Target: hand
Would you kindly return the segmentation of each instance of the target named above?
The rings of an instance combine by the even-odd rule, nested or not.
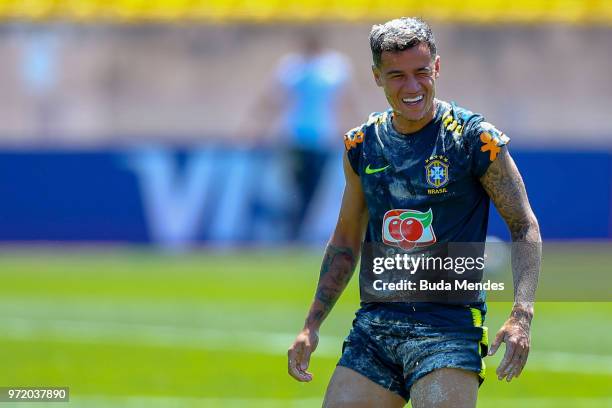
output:
[[[502,342],[506,342],[506,349],[505,354],[496,372],[499,380],[506,378],[508,382],[515,377],[519,377],[527,361],[530,348],[530,324],[532,314],[515,309],[508,320],[504,324],[495,337],[488,354],[490,356],[494,355]]]
[[[305,328],[299,333],[294,342],[288,351],[288,372],[292,377],[301,382],[310,382],[313,377],[312,373],[306,371],[309,365],[310,357],[317,347],[319,339],[318,331]]]

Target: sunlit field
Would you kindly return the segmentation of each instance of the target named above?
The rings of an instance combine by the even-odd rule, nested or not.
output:
[[[210,250],[177,255],[164,255],[142,250],[44,250],[3,249],[0,259],[0,386],[70,386],[71,403],[18,403],[16,407],[94,407],[318,407],[358,304],[358,286],[355,278],[322,329],[320,346],[310,364],[315,377],[311,384],[299,384],[286,374],[286,351],[300,327],[316,284],[320,259],[320,251],[293,250],[289,251],[254,250],[219,253]],[[498,381],[493,374],[502,354],[486,360],[488,376],[481,389],[479,407],[612,407],[612,303],[560,303],[542,302],[537,305],[533,329],[533,351],[524,374],[509,384]],[[544,271],[585,269],[598,264],[602,274],[611,272],[612,252],[603,247],[586,257],[568,244],[564,249],[545,255]],[[490,303],[486,322],[491,338],[511,309],[508,303]]]

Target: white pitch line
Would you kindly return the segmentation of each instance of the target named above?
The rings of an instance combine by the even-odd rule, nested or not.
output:
[[[222,408],[305,408],[320,407],[322,397],[294,399],[268,398],[208,398],[169,396],[152,396],[144,395],[122,396],[86,395],[71,396],[70,403],[59,403],[47,404],[51,407],[76,406],[80,408],[104,408],[113,407],[136,408],[144,407],[153,408],[186,408],[191,407]],[[607,408],[612,407],[612,398],[605,397],[599,398],[574,398],[565,396],[559,397],[535,397],[483,398],[479,399],[479,406],[494,407],[532,407],[536,408],[588,407]],[[40,403],[29,404],[20,402],[20,408],[39,408],[44,405]]]
[[[75,397],[74,402],[81,402],[83,407],[90,408],[117,406],[129,408],[138,408],[142,407],[155,408],[182,408],[186,407],[227,408],[308,408],[320,406],[323,398],[287,399],[261,398],[204,398],[182,397],[165,397],[135,396],[111,398],[100,396],[89,397],[89,396],[78,397],[80,398]]]
[[[142,345],[166,347],[177,347],[206,350],[251,352],[278,356],[286,354],[287,349],[295,337],[294,333],[280,333],[242,330],[234,331],[215,329],[160,325],[72,320],[41,320],[0,317],[0,338],[19,340],[52,340],[68,342],[78,342],[99,344]],[[536,350],[530,354],[528,366],[540,371],[612,375],[612,356],[563,352],[540,351]],[[339,358],[342,341],[341,337],[322,336],[315,355],[330,358]]]
[[[519,407],[524,408],[532,407],[535,408],[577,408],[581,407],[598,408],[612,408],[612,398],[608,397],[603,397],[599,398],[593,397],[582,397],[576,398],[564,396],[558,397],[535,397],[481,398],[478,399],[478,407],[513,408]]]
[[[39,320],[19,318],[8,318],[0,317],[0,337],[22,340],[41,339],[95,343],[108,343],[170,347],[179,347],[210,350],[251,352],[274,355],[285,355],[296,334],[244,330],[233,331],[205,328],[127,323],[85,321],[81,320]],[[338,357],[341,350],[342,338],[322,336],[317,353],[326,357]]]

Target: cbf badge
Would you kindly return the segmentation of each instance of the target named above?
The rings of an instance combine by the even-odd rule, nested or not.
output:
[[[441,155],[434,155],[425,161],[425,166],[426,180],[429,186],[434,187],[428,190],[428,194],[438,194],[447,192],[446,188],[443,188],[449,183],[449,167],[448,158]]]

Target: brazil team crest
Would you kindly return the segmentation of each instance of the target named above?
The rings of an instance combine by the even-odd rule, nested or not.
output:
[[[406,250],[418,247],[425,247],[433,244],[437,241],[432,226],[433,214],[430,208],[427,212],[421,212],[416,210],[402,209],[394,209],[386,212],[383,218],[382,229],[382,236],[384,244],[395,246]]]
[[[449,165],[448,160],[445,156],[439,155],[434,155],[425,161],[425,166],[426,180],[429,185],[435,189],[439,189],[447,185],[449,181]]]

